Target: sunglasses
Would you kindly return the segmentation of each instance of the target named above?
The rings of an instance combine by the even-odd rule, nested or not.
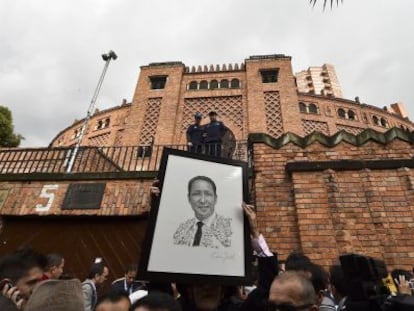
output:
[[[268,302],[266,307],[266,311],[293,311],[302,310],[310,307],[314,304],[304,304],[306,305],[295,306],[291,304],[286,303],[278,304],[270,302]]]

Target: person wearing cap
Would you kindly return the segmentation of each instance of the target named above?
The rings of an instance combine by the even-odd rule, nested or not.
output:
[[[204,129],[202,125],[201,126],[202,115],[200,112],[196,112],[194,116],[195,120],[194,124],[190,125],[187,129],[186,135],[187,139],[188,149],[191,152],[200,153],[202,152],[203,140]]]
[[[204,126],[204,142],[206,146],[206,153],[209,155],[220,157],[222,148],[222,139],[223,137],[229,129],[225,126],[223,122],[217,120],[217,113],[214,111],[209,112],[210,122]]]

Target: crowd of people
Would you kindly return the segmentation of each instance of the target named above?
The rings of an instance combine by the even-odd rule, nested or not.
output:
[[[55,253],[44,256],[31,249],[21,249],[0,258],[0,311],[18,310],[31,311],[149,311],[155,310],[164,311],[211,311],[218,310],[222,311],[275,310],[284,311],[307,310],[351,310],[347,305],[347,300],[349,287],[341,265],[334,265],[327,271],[321,266],[314,263],[304,254],[296,252],[291,253],[283,263],[279,262],[276,254],[270,251],[263,236],[256,230],[254,206],[242,204],[251,228],[252,244],[256,256],[255,281],[250,287],[242,286],[223,286],[216,284],[164,284],[138,281],[137,267],[134,263],[127,266],[123,277],[114,281],[107,293],[98,292],[101,287],[107,281],[109,270],[103,259],[97,259],[92,265],[84,281],[76,279],[62,279],[65,261],[61,255]],[[413,294],[413,275],[410,271],[394,270],[391,275],[394,285],[390,287],[392,294],[407,297]]]
[[[395,305],[399,303],[407,308],[391,308],[383,310],[414,310],[413,293],[414,271],[395,270],[382,282],[387,291],[379,292],[380,284],[367,282],[366,276],[374,272],[365,270],[373,267],[361,266],[361,271],[353,267],[352,273],[363,276],[364,284],[350,283],[350,277],[342,265],[333,265],[328,270],[313,262],[304,253],[292,252],[283,262],[278,260],[278,255],[270,250],[263,236],[257,229],[255,206],[243,203],[242,207],[250,228],[252,248],[255,256],[253,265],[254,277],[250,286],[225,286],[210,282],[204,282],[201,276],[197,284],[168,283],[160,283],[140,281],[136,263],[125,266],[124,276],[114,281],[108,292],[102,292],[103,286],[108,280],[109,268],[104,259],[98,258],[93,262],[84,280],[63,278],[65,260],[60,254],[54,253],[45,256],[29,248],[23,248],[0,258],[0,311],[140,311],[311,311],[325,311],[336,310],[359,311],[382,310],[385,305],[394,303],[389,297],[395,297]],[[216,196],[211,181],[198,178],[189,184],[189,199],[194,205],[204,201],[203,196]],[[150,190],[153,195],[160,196],[160,190],[155,182]],[[199,212],[195,214],[202,220],[212,214]],[[193,243],[192,247],[208,247],[198,243]],[[214,204],[211,204],[210,210],[214,212]],[[192,196],[193,191],[197,191],[197,196]],[[198,187],[193,185],[198,182]]]

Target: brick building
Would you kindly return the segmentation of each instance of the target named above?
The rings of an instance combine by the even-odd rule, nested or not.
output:
[[[341,98],[341,91],[333,66],[311,67],[306,71],[316,86],[318,77],[324,81],[328,78],[333,92],[326,92],[322,95],[314,89],[301,88],[301,73],[293,74],[290,57],[282,55],[269,55],[267,56],[251,56],[241,64],[200,66],[190,68],[179,62],[152,63],[146,66],[142,66],[132,103],[127,105],[125,100],[121,106],[96,113],[91,120],[82,145],[95,146],[120,146],[146,144],[185,144],[185,129],[193,122],[193,116],[196,111],[204,113],[206,123],[208,111],[215,110],[219,117],[231,130],[235,140],[247,140],[249,133],[266,133],[274,137],[278,137],[285,133],[289,132],[304,136],[316,131],[330,136],[342,130],[357,134],[370,127],[382,133],[395,126],[407,130],[413,130],[413,123],[408,120],[402,104],[392,104],[390,108],[384,109]],[[65,129],[53,139],[50,146],[72,146],[76,141],[82,125],[82,119]]]
[[[85,262],[90,262],[98,253],[107,259],[114,278],[122,273],[123,265],[138,260],[149,207],[148,189],[152,179],[156,176],[161,152],[164,145],[182,148],[185,143],[185,130],[192,121],[194,112],[199,111],[206,115],[213,109],[231,130],[225,142],[233,157],[249,161],[252,197],[257,207],[259,226],[271,246],[284,259],[292,249],[301,249],[316,262],[326,266],[333,263],[340,253],[358,252],[384,259],[392,267],[409,267],[414,265],[414,160],[414,125],[408,118],[401,103],[384,109],[337,97],[332,93],[317,94],[314,90],[299,92],[290,57],[282,55],[251,56],[241,64],[187,68],[182,62],[153,63],[142,67],[132,102],[95,113],[90,120],[72,171],[67,173],[66,168],[83,121],[77,121],[57,134],[47,149],[0,149],[0,213],[4,221],[3,232],[0,236],[0,255],[24,243],[29,243],[44,251],[56,250],[74,259],[68,261],[68,268],[78,275],[85,273]],[[91,202],[68,200],[72,191],[79,193],[100,193]]]

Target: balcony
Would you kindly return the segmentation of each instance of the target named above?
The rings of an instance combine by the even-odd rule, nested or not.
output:
[[[161,159],[162,152],[165,147],[181,150],[188,150],[188,145],[142,145],[138,146],[102,147],[81,146],[78,150],[70,173],[100,173],[123,172],[151,172],[158,171]],[[9,174],[18,174],[51,173],[65,174],[67,170],[74,148],[30,148],[8,149],[0,149],[0,175]],[[244,161],[248,161],[248,146],[247,141],[236,141],[233,146],[222,146],[222,148],[213,145],[208,148],[205,146],[199,146],[191,151],[196,151],[205,154]]]

